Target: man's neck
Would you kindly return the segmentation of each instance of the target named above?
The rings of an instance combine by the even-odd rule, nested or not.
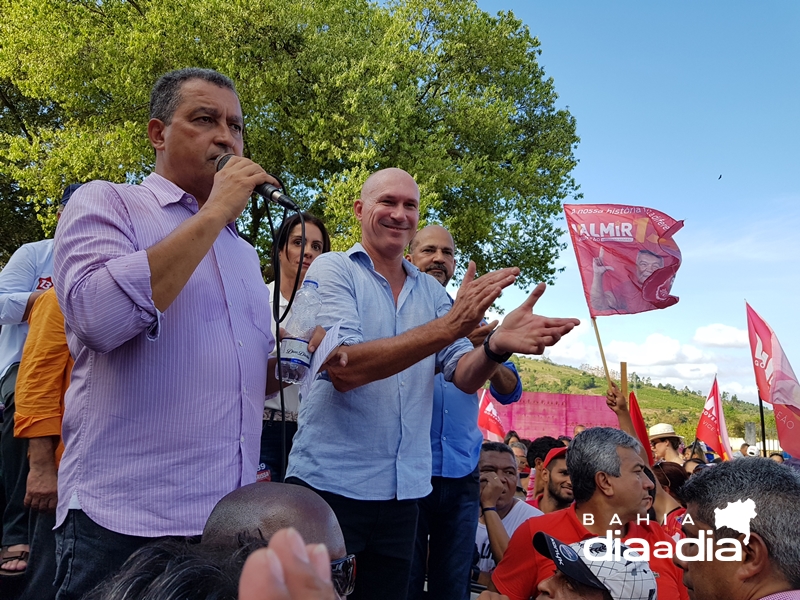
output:
[[[387,256],[376,249],[370,246],[362,240],[361,244],[373,263],[375,271],[383,276],[389,283],[395,293],[396,298],[399,294],[399,289],[394,289],[397,287],[402,288],[406,275],[403,265],[403,257],[402,252],[396,255]]]
[[[539,509],[543,511],[546,514],[560,510],[568,507],[570,503],[560,503],[556,498],[552,496],[546,490],[539,501]]]

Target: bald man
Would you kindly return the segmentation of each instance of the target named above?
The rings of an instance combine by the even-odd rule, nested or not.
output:
[[[438,373],[435,378],[430,440],[432,455],[431,493],[420,500],[416,542],[408,599],[423,598],[427,571],[427,592],[430,597],[442,600],[467,600],[470,596],[470,570],[474,552],[480,505],[480,487],[478,464],[483,436],[477,425],[479,404],[478,394],[466,394]],[[406,258],[422,272],[431,275],[445,288],[455,272],[455,244],[449,231],[440,225],[430,225],[417,232],[410,245]],[[490,380],[492,397],[503,405],[519,401],[523,389],[515,367],[510,361],[500,366]],[[496,325],[496,321],[488,324],[482,323],[468,336],[475,346],[481,345]],[[480,575],[476,569],[474,580]]]
[[[403,255],[418,226],[420,194],[415,180],[403,170],[392,168],[373,173],[364,184],[353,210],[362,227],[361,241],[347,251],[322,254],[310,267],[306,277],[318,282],[322,305],[318,321],[326,330],[340,322],[340,344],[347,346],[348,365],[331,368],[316,378],[307,397],[301,401],[297,432],[290,458],[286,480],[313,488],[332,506],[342,528],[348,552],[358,557],[358,581],[352,598],[406,599],[417,521],[417,499],[430,494],[431,456],[429,437],[435,371],[466,393],[475,393],[513,352],[540,354],[578,324],[577,319],[547,319],[531,312],[545,285],[539,285],[521,307],[509,314],[483,347],[475,348],[467,338],[503,289],[514,283],[520,269],[512,266],[475,278],[475,265],[471,262],[456,301],[452,303],[439,282],[421,274]]]

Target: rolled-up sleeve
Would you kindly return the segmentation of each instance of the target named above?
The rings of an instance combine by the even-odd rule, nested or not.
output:
[[[517,370],[513,362],[507,361],[502,365],[512,371],[516,378],[516,385],[514,390],[508,394],[502,394],[496,391],[493,385],[490,385],[490,391],[492,395],[500,404],[505,405],[517,402],[521,398],[522,390],[521,380]]]
[[[354,345],[363,343],[364,339],[355,292],[357,286],[352,278],[351,259],[343,253],[327,253],[318,257],[309,268],[305,279],[317,281],[322,305],[318,320],[319,324],[327,330],[340,321],[339,337],[341,345]]]
[[[0,325],[9,325],[22,323],[28,299],[31,293],[31,287],[36,275],[35,257],[29,245],[23,245],[14,253],[0,273]]]
[[[127,207],[112,185],[106,182],[96,181],[82,186],[72,197],[62,217],[56,232],[54,255],[54,279],[59,301],[67,324],[82,343],[92,350],[103,353],[113,350],[144,331],[152,338],[157,337],[161,315],[153,303],[148,259],[146,249],[139,246]]]

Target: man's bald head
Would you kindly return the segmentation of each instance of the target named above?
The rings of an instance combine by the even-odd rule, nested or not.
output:
[[[404,251],[416,231],[419,220],[419,188],[411,175],[401,169],[395,168],[388,168],[377,172],[370,176],[362,187],[361,197],[354,202],[354,212],[361,225],[361,244],[374,261],[392,264],[400,270]]]
[[[447,229],[439,225],[429,225],[417,232],[411,241],[406,258],[422,271],[434,277],[445,287],[453,275],[455,268],[455,245],[451,235]]]
[[[387,185],[395,185],[399,183],[409,185],[416,189],[416,195],[419,199],[419,190],[416,182],[410,174],[399,168],[391,167],[377,171],[369,176],[362,186],[360,197],[363,202],[376,197],[385,189]]]
[[[322,543],[327,547],[332,559],[342,558],[347,554],[341,530],[335,515],[327,503],[318,495],[311,490],[302,486],[270,482],[248,484],[228,494],[217,503],[207,521],[203,531],[201,543],[237,546],[237,536],[244,532],[252,536],[260,536],[267,540],[280,529],[294,527],[307,543]]]

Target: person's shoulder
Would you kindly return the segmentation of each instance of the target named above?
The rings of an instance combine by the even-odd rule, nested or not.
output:
[[[532,506],[526,502],[520,499],[517,499],[513,511],[524,519],[526,520],[535,517],[543,516],[545,514],[540,510]]]

